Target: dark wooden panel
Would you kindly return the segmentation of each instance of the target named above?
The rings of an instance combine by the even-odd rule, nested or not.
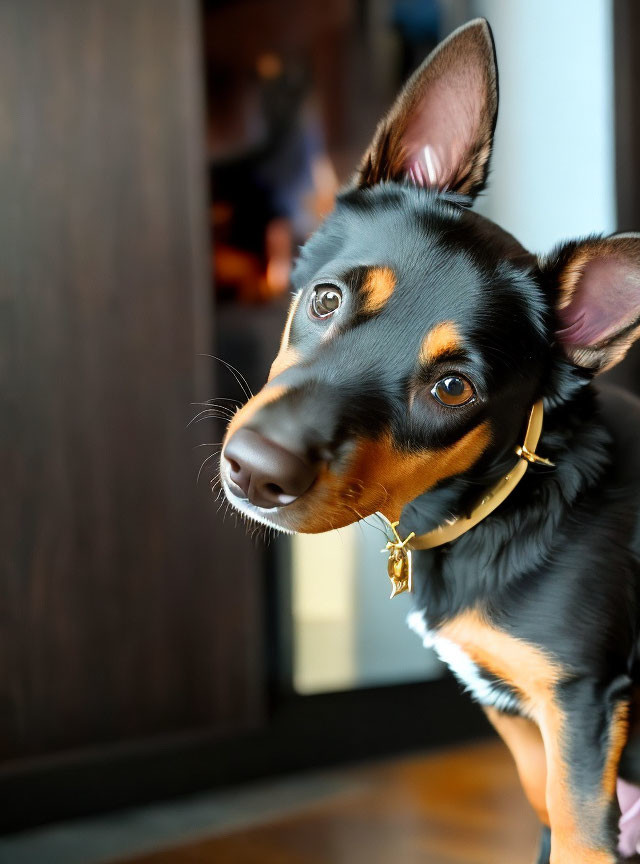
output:
[[[209,351],[210,318],[200,55],[200,24],[195,0],[4,0],[0,4],[0,286],[2,331],[10,347],[0,366],[3,456],[0,599],[0,755],[12,759],[125,739],[194,729],[242,729],[256,720],[261,711],[261,601],[254,548],[221,532],[207,487],[196,489],[190,402],[213,396],[212,363],[197,358],[198,351]]]

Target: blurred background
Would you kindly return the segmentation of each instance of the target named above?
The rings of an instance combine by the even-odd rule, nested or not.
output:
[[[399,754],[454,752],[442,748],[490,735],[482,715],[404,624],[411,602],[405,595],[389,603],[380,529],[366,524],[318,537],[253,539],[211,491],[224,422],[206,409],[213,396],[233,408],[263,383],[279,341],[289,297],[289,273],[297,248],[328,212],[403,80],[450,30],[479,14],[489,19],[496,40],[500,77],[500,108],[490,187],[478,207],[538,253],[575,234],[640,228],[640,41],[640,5],[629,0],[323,0],[0,0],[0,328],[4,337],[0,377],[2,455],[0,611],[0,862],[103,862],[246,823],[322,795],[357,794],[364,782],[358,774],[314,774],[316,786],[298,785],[307,772]],[[424,769],[453,784],[452,802],[470,777],[489,776],[496,808],[512,806],[510,769],[501,750],[479,748]],[[350,844],[326,825],[311,836],[333,838],[331,848],[312,857],[266,853],[206,850],[188,861],[359,861]],[[530,860],[523,834],[535,832],[525,805],[502,839],[511,861]],[[425,819],[424,786],[402,761],[403,808]],[[448,828],[440,853],[404,861],[497,861],[500,857],[445,857],[456,831]],[[638,389],[638,353],[614,373],[619,381]],[[365,860],[391,860],[380,837]]]

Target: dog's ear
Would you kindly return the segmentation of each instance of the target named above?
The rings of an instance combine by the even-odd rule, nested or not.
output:
[[[387,116],[381,122],[355,176],[355,185],[361,188],[371,186],[384,181],[409,179],[416,184],[473,196],[482,189],[486,180],[497,114],[498,98],[497,70],[493,40],[488,23],[483,19],[476,19],[458,29],[437,47],[407,82]]]
[[[581,242],[571,242],[557,249],[542,267],[543,271],[551,280],[556,299],[556,339],[570,360],[576,365],[596,373],[604,371],[622,360],[630,346],[640,335],[640,234],[626,233],[604,238],[594,238]]]

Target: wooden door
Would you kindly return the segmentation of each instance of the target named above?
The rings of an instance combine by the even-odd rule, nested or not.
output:
[[[258,552],[240,536],[221,531],[207,484],[196,486],[195,434],[185,426],[195,410],[190,404],[214,395],[213,363],[197,355],[210,350],[211,315],[199,17],[196,0],[2,0],[0,8],[0,324],[3,345],[0,378],[2,452],[0,610],[0,772],[3,778],[45,756],[104,750],[126,741],[155,741],[172,736],[237,733],[258,723],[262,710],[261,591]]]

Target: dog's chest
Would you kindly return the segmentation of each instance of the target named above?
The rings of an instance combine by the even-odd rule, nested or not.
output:
[[[421,638],[425,647],[432,648],[465,688],[481,705],[494,708],[505,713],[523,713],[522,706],[515,691],[502,681],[498,680],[475,662],[459,643],[435,631],[428,629],[423,612],[413,612],[408,617],[407,621],[411,629]]]

